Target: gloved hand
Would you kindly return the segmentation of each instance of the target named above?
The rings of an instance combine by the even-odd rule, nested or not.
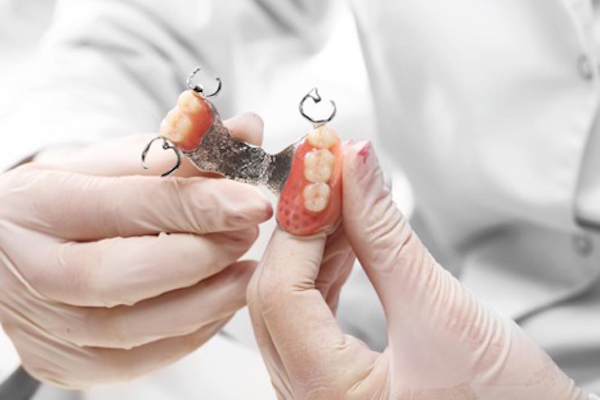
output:
[[[396,208],[384,184],[376,157],[369,143],[361,143],[346,150],[343,171],[343,228],[350,244],[375,288],[386,313],[389,346],[383,353],[373,352],[360,340],[342,333],[326,300],[340,289],[334,284],[325,297],[316,287],[325,266],[334,275],[323,260],[333,250],[324,235],[308,238],[299,238],[277,229],[248,289],[248,300],[257,340],[279,398],[292,399],[512,399],[582,399],[587,398],[536,344],[529,340],[515,323],[480,304],[461,284],[435,261]],[[343,262],[336,266],[344,272]],[[349,251],[337,248],[338,254]]]
[[[84,388],[96,383],[128,379],[169,364],[196,349],[218,331],[245,302],[246,287],[255,267],[255,261],[237,261],[255,240],[258,230],[256,225],[272,217],[272,208],[260,191],[254,187],[226,180],[203,177],[189,164],[181,168],[178,177],[141,176],[161,173],[173,162],[173,153],[158,150],[147,157],[152,170],[144,171],[140,165],[140,152],[152,136],[143,135],[104,143],[69,152],[45,154],[36,161],[0,175],[0,321],[16,347],[25,368],[36,378],[67,388]],[[237,136],[256,143],[261,141],[262,122],[254,115],[244,115],[226,123]]]

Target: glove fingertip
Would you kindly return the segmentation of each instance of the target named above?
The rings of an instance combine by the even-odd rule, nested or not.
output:
[[[345,156],[343,181],[344,187],[344,204],[363,206],[367,206],[368,196],[385,188],[383,180],[383,174],[379,165],[379,161],[372,144],[370,141],[363,141],[347,147]]]

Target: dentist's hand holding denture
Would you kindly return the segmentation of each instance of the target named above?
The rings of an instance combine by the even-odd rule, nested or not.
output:
[[[377,159],[369,142],[346,147],[340,179],[342,183],[341,203],[332,198],[330,205],[342,213],[342,224],[329,238],[324,230],[309,237],[295,236],[296,228],[286,224],[276,229],[264,257],[249,286],[248,301],[257,340],[279,398],[284,399],[549,399],[573,400],[587,398],[538,346],[527,338],[516,324],[482,305],[433,259],[394,204],[384,183]],[[376,290],[386,314],[389,347],[381,353],[370,350],[363,342],[342,332],[335,319],[337,297],[354,259],[353,254],[357,256]],[[291,215],[301,214],[315,203],[310,196],[291,205]],[[287,184],[306,184],[316,173],[312,161],[308,161],[303,177],[293,179]],[[321,224],[330,225],[326,219],[320,219]]]
[[[185,160],[175,177],[164,179],[156,175],[173,161],[168,152],[154,156],[151,170],[145,172],[139,164],[139,151],[151,136],[140,135],[66,152],[40,154],[37,161],[0,174],[0,321],[17,349],[25,369],[37,379],[70,389],[84,388],[99,383],[130,379],[167,365],[195,350],[221,329],[239,308],[244,307],[246,287],[256,265],[256,261],[238,261],[257,238],[257,225],[273,216],[271,205],[258,189],[236,182],[203,176]],[[212,123],[195,98],[184,92],[176,110],[170,113],[163,126],[173,134],[193,139],[191,133],[200,131]],[[238,137],[256,144],[261,143],[262,123],[255,115],[246,114],[225,122],[229,130]]]

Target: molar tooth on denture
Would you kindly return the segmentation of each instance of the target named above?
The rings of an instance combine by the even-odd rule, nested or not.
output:
[[[210,130],[213,124],[213,112],[208,102],[201,96],[190,89],[181,93],[177,101],[177,105],[168,113],[161,124],[159,132],[160,135],[170,140],[179,148],[186,151],[191,151],[198,147],[202,141],[203,136]]]
[[[314,150],[307,153],[304,159],[304,174],[306,179],[312,183],[327,182],[331,178],[335,161],[335,156],[328,150],[321,149],[319,150]]]
[[[328,127],[323,125],[315,128],[309,132],[308,137],[308,142],[313,146],[317,148],[323,149],[327,149],[335,145],[337,140],[336,136]]]
[[[161,124],[159,134],[175,142],[178,142],[184,139],[189,133],[192,127],[192,123],[189,117],[176,106],[176,107],[169,111],[169,112]]]
[[[203,110],[203,104],[201,103],[202,99],[198,98],[191,90],[186,90],[179,95],[177,103],[182,110],[187,113],[197,113]]]
[[[303,193],[304,205],[307,210],[314,212],[320,212],[324,210],[327,206],[329,202],[331,195],[331,188],[326,183],[322,182],[312,183],[308,185],[304,188]]]

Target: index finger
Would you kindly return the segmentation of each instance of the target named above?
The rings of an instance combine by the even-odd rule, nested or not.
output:
[[[252,227],[270,218],[272,211],[271,205],[260,190],[249,185],[222,179],[195,178],[167,178],[139,176],[103,177],[45,169],[31,165],[10,171],[11,177],[2,182],[9,186],[0,202],[0,214],[6,210],[5,219],[29,229],[67,240],[78,241],[100,240],[106,238],[152,235],[163,232],[170,233],[189,233],[202,234],[237,230]]]

